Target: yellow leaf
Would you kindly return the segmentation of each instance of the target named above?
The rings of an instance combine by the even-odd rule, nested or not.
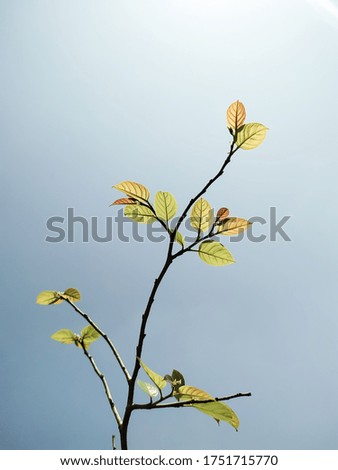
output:
[[[152,211],[147,207],[137,204],[133,204],[135,205],[126,205],[124,209],[124,215],[139,223],[151,223],[155,221],[154,215]]]
[[[42,292],[37,296],[36,301],[37,304],[42,305],[61,304],[64,300],[60,296],[64,293],[48,290]]]
[[[73,302],[80,301],[81,295],[80,297],[80,293],[77,289],[73,288],[69,288],[64,292],[62,293],[62,297],[67,299]]]
[[[236,429],[237,432],[240,423],[238,417],[234,411],[226,404],[219,401],[215,401],[210,403],[200,404],[193,404],[194,408],[212,417],[219,423],[219,421],[225,421]]]
[[[209,229],[213,222],[214,218],[213,211],[209,203],[205,199],[201,198],[196,201],[192,208],[190,219],[191,217],[191,223],[192,227],[196,228],[198,231],[203,232]]]
[[[214,399],[211,395],[206,392],[202,390],[192,386],[184,385],[185,386],[180,386],[177,391],[174,394],[177,399],[182,401],[195,400],[214,400]]]
[[[226,219],[225,218],[224,222],[219,225],[218,229],[217,234],[230,236],[231,235],[236,235],[246,230],[252,223],[244,219],[235,217],[231,217]]]
[[[239,426],[239,420],[236,414],[230,407],[223,403],[214,399],[211,395],[206,392],[195,387],[189,386],[182,386],[178,388],[177,392],[174,391],[174,397],[181,401],[186,401],[197,400],[195,401],[214,400],[209,403],[197,403],[185,406],[191,406],[215,419],[219,424],[219,421],[226,421],[237,430]]]
[[[56,341],[60,342],[64,344],[74,344],[75,342],[76,336],[71,330],[67,329],[61,329],[52,335],[51,338]]]
[[[142,201],[148,201],[150,194],[149,190],[146,187],[141,184],[135,182],[129,181],[124,181],[112,187],[124,193],[128,196],[135,199]]]
[[[110,206],[117,205],[134,204],[135,204],[135,199],[131,198],[120,198],[113,202]]]
[[[236,139],[236,145],[242,149],[247,150],[253,149],[259,146],[263,141],[265,139],[268,128],[261,124],[257,123],[250,123],[245,125],[238,131]]]
[[[90,344],[100,338],[101,334],[96,331],[92,325],[89,325],[82,329],[80,336],[82,344],[86,350],[88,350],[90,346]]]
[[[227,119],[228,127],[232,128],[232,129],[236,130],[242,126],[244,124],[246,116],[246,111],[244,105],[238,100],[231,104],[227,110]]]
[[[184,248],[184,244],[185,242],[184,237],[181,233],[177,231],[175,237],[175,241],[178,243]]]
[[[214,241],[203,241],[199,246],[199,250],[198,252],[201,259],[208,264],[215,266],[223,266],[229,264],[234,263],[234,260],[231,254],[221,243]]]
[[[175,197],[171,193],[159,191],[155,197],[154,203],[156,214],[159,218],[167,222],[175,216],[177,209],[177,203]]]

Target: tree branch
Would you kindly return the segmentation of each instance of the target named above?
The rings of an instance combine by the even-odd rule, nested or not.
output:
[[[88,314],[84,312],[78,307],[73,302],[66,298],[63,299],[72,306],[74,310],[82,316],[104,339],[112,351],[117,361],[125,376],[128,383],[131,381],[131,377],[115,346],[107,335],[107,334],[102,331],[89,316]]]
[[[171,394],[155,402],[150,402],[146,404],[133,404],[132,407],[133,410],[146,410],[151,409],[174,408],[180,408],[186,406],[190,406],[196,404],[201,404],[217,402],[222,401],[226,401],[242,397],[248,397],[252,396],[251,391],[246,393],[239,393],[232,395],[222,397],[218,397],[210,399],[200,400],[195,399],[183,401],[179,401],[168,403],[160,404],[165,400],[173,396]]]
[[[98,368],[93,358],[89,353],[84,346],[83,344],[82,347],[84,353],[89,360],[95,372],[101,380],[104,387],[107,398],[111,409],[114,415],[116,421],[119,428],[121,428],[122,424],[122,420],[119,414],[116,406],[112,398],[112,396],[107,382],[104,376],[100,370]]]
[[[252,396],[251,391],[246,393],[238,393],[233,395],[221,397],[217,397],[213,399],[197,400],[180,401],[168,403],[160,404],[144,409],[156,409],[173,408],[177,408],[194,405],[195,404],[203,404],[217,402],[222,401],[226,401],[242,397],[248,397]],[[143,409],[138,407],[139,405],[133,405],[137,407],[134,409]]]
[[[235,138],[233,135],[233,138],[228,155],[217,174],[211,179],[208,182],[196,196],[192,199],[190,201],[184,210],[172,232],[170,234],[170,238],[166,261],[159,275],[155,280],[145,310],[143,314],[139,333],[139,337],[136,349],[136,357],[133,372],[129,384],[127,403],[123,420],[122,430],[120,430],[121,440],[121,445],[122,449],[127,449],[127,433],[130,417],[133,410],[133,403],[135,390],[135,386],[140,366],[139,359],[141,359],[144,341],[146,336],[146,328],[153,302],[154,302],[156,294],[161,282],[173,261],[176,256],[179,256],[186,251],[182,250],[175,255],[172,254],[176,234],[180,226],[186,217],[190,209],[193,205],[208,189],[216,180],[222,176],[226,167],[230,162],[232,157],[239,147],[235,147]]]

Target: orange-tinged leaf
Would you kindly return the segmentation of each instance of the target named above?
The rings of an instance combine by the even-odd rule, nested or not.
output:
[[[246,111],[244,105],[238,100],[231,104],[227,110],[227,119],[228,127],[232,128],[232,129],[236,130],[244,124],[246,116]]]
[[[217,213],[216,217],[218,222],[219,223],[228,217],[230,213],[229,209],[223,207],[218,210]]]
[[[128,196],[135,199],[142,201],[148,201],[150,194],[149,190],[146,187],[139,183],[130,181],[124,181],[112,187],[124,193]]]
[[[219,225],[218,229],[217,234],[230,236],[231,235],[236,235],[246,230],[246,229],[253,224],[245,219],[234,217],[230,217],[226,219],[225,218],[224,222]]]
[[[117,205],[135,204],[135,199],[131,198],[120,198],[113,202],[110,206]]]

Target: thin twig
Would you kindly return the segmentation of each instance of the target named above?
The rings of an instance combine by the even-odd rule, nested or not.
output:
[[[119,428],[121,428],[122,424],[122,420],[119,414],[116,406],[114,402],[107,382],[103,374],[102,373],[98,368],[93,358],[89,353],[83,344],[82,348],[84,353],[89,360],[95,372],[101,380],[104,387],[107,398],[112,411],[114,415],[116,421]]]
[[[103,332],[89,316],[88,314],[84,312],[71,301],[69,299],[65,298],[64,300],[70,304],[74,309],[77,312],[102,336],[112,351],[116,359],[126,378],[128,382],[132,379],[129,373],[116,348],[106,333]]]
[[[160,404],[134,404],[132,409],[154,409],[175,408],[179,408],[199,404],[204,404],[218,402],[231,400],[237,398],[244,397],[248,397],[252,396],[251,391],[246,393],[238,393],[233,395],[221,397],[217,397],[213,399],[197,400],[180,401],[168,403]]]
[[[222,176],[226,167],[231,161],[232,157],[239,148],[240,147],[235,147],[235,139],[233,139],[229,151],[228,156],[221,167],[217,174],[212,178],[208,182],[198,194],[193,198],[190,201],[184,210],[175,227],[172,234],[176,234],[180,226],[186,217],[190,209],[193,205],[202,195],[206,193],[209,187],[221,176]]]

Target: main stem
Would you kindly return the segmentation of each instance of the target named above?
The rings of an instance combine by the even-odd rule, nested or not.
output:
[[[139,359],[141,359],[144,342],[146,335],[146,327],[153,303],[158,289],[162,281],[172,262],[172,253],[171,255],[172,248],[169,248],[167,258],[163,267],[158,277],[156,278],[145,309],[144,313],[143,313],[138,342],[136,349],[136,358],[133,372],[129,383],[127,403],[122,425],[120,429],[121,447],[122,451],[128,449],[127,437],[128,427],[132,411],[133,411],[132,407],[134,398],[135,386],[137,377],[140,367]],[[173,245],[170,242],[170,247]]]
[[[227,159],[225,160],[217,174],[212,178],[194,198],[192,198],[184,210],[173,231],[170,235],[170,241],[166,259],[163,267],[159,275],[155,280],[144,312],[142,318],[137,346],[136,349],[136,355],[134,367],[132,375],[129,381],[127,404],[122,424],[119,428],[120,433],[121,447],[122,450],[128,450],[128,428],[132,412],[134,411],[133,405],[136,381],[140,368],[140,364],[139,359],[141,359],[144,342],[146,335],[146,329],[152,306],[154,302],[157,291],[164,277],[173,261],[176,256],[172,254],[176,234],[180,226],[186,217],[190,209],[193,205],[208,189],[216,180],[222,176],[226,167],[230,162],[233,155],[238,149],[240,147],[234,148],[236,139],[233,139]]]

